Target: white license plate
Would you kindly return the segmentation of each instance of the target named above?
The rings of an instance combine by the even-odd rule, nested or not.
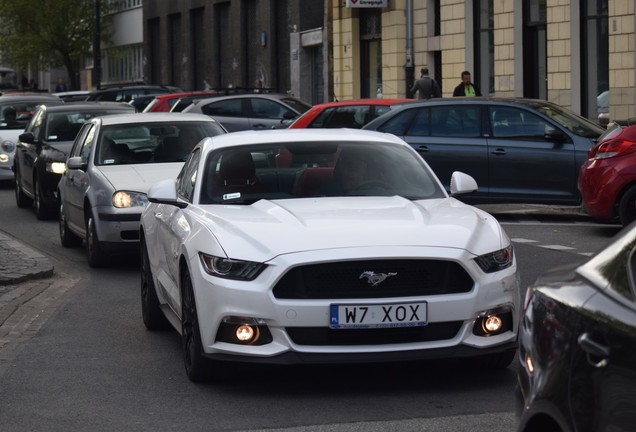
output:
[[[351,305],[352,304],[344,305],[334,304],[330,305],[330,328],[334,329],[355,328],[382,328],[405,327],[423,326],[427,325],[427,302],[418,302],[416,303],[400,303],[380,305],[373,304]]]

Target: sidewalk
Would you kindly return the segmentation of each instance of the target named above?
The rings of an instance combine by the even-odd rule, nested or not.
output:
[[[0,230],[0,287],[19,283],[28,280],[49,277],[53,275],[53,266],[47,257],[40,253],[24,245],[17,240]]]

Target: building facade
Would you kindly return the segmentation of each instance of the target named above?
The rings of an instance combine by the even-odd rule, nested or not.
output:
[[[174,85],[187,90],[200,90],[212,88],[251,88],[258,79],[265,88],[291,93],[309,102],[323,101],[323,26],[325,9],[323,1],[309,0],[145,0],[143,7],[145,74],[148,82]]]
[[[636,116],[634,28],[635,24],[634,1],[617,0],[404,0],[372,1],[334,0],[330,3],[333,34],[333,93],[337,99],[368,97],[381,94],[385,97],[409,97],[409,88],[422,66],[428,67],[432,76],[441,84],[443,96],[451,96],[454,88],[459,83],[462,71],[468,70],[484,95],[513,96],[546,99],[570,108],[591,119],[597,119],[603,94],[609,94],[610,119],[624,119]]]

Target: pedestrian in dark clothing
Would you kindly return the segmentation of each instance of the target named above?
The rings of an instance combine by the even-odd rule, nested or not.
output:
[[[429,71],[426,67],[421,69],[421,75],[420,79],[416,81],[411,89],[411,93],[413,94],[417,91],[419,91],[418,99],[425,99],[436,98],[441,97],[441,91],[439,86],[437,82],[433,79],[429,77]]]
[[[63,92],[67,92],[68,90],[64,79],[62,78],[60,78],[55,88],[55,92],[58,93]]]
[[[463,96],[482,96],[480,90],[475,84],[471,82],[471,74],[467,71],[462,71],[461,78],[462,82],[454,89],[453,95],[454,97]]]

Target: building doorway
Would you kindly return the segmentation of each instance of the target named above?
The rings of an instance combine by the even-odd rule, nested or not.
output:
[[[360,94],[361,98],[367,98],[376,97],[383,94],[382,71],[381,25],[381,16],[380,9],[369,8],[367,9],[361,9],[359,17],[360,23],[360,44],[361,48],[360,61],[361,83]]]

